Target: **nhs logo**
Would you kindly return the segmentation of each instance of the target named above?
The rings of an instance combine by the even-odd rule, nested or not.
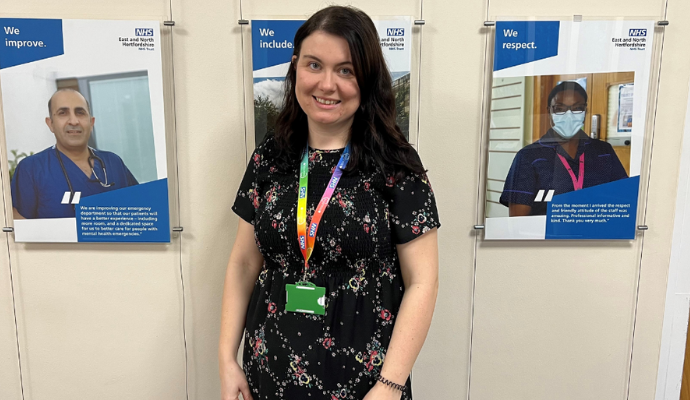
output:
[[[634,37],[648,36],[647,35],[647,29],[630,29],[629,32],[629,36]]]
[[[304,198],[306,194],[306,187],[302,187],[301,189],[300,187],[299,198]]]
[[[135,35],[138,36],[154,36],[154,29],[152,28],[135,28]]]
[[[300,246],[301,249],[306,249],[305,238],[304,236],[300,236],[299,238]]]
[[[312,223],[310,228],[309,235],[310,237],[314,237],[316,231],[317,225],[318,224]]]
[[[387,36],[404,36],[404,28],[388,28],[387,31]]]

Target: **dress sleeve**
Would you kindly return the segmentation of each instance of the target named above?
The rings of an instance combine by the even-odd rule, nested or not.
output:
[[[253,225],[255,215],[260,203],[259,186],[258,180],[259,170],[262,164],[263,158],[262,146],[258,146],[252,155],[237,193],[232,209],[239,217]]]
[[[508,207],[510,203],[527,205],[532,206],[535,194],[536,179],[533,167],[527,160],[522,150],[516,154],[505,181],[503,191],[500,197],[500,203]],[[534,162],[542,161],[538,159]],[[543,162],[547,162],[543,158]]]
[[[387,178],[386,185],[390,195],[389,219],[394,243],[401,244],[411,241],[432,229],[441,225],[439,219],[434,193],[426,174],[409,174],[398,182],[391,178]]]

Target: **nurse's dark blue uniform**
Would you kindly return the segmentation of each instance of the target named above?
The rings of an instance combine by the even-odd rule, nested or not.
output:
[[[534,201],[538,191],[542,189],[546,192],[553,189],[555,195],[570,192],[574,190],[573,180],[556,154],[562,155],[570,166],[575,176],[579,176],[579,158],[584,151],[585,158],[585,170],[583,188],[595,186],[629,177],[609,142],[589,138],[582,130],[575,136],[580,140],[576,156],[571,158],[558,142],[559,137],[551,128],[541,139],[521,149],[516,155],[506,179],[500,200],[501,204],[507,206],[511,203],[531,206],[531,215],[546,215],[547,209],[547,203],[543,201],[538,202]]]
[[[61,204],[65,192],[69,192],[69,187],[57,156],[55,145],[38,153],[21,160],[14,173],[11,184],[12,198],[13,207],[25,218],[29,219],[40,218],[66,218],[75,217],[74,205],[68,204]],[[94,154],[103,160],[107,177],[107,183],[115,183],[110,187],[103,187],[93,176],[87,177],[81,169],[70,159],[65,155],[61,153],[61,158],[75,192],[81,192],[82,198],[101,193],[115,190],[138,184],[137,180],[125,165],[121,158],[114,153],[92,149]],[[93,169],[100,180],[106,184],[103,166],[95,159]]]

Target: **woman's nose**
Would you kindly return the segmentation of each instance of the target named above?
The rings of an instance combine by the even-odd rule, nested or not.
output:
[[[335,78],[332,72],[326,72],[326,73],[322,75],[322,79],[320,81],[320,89],[327,92],[336,90],[335,89]]]

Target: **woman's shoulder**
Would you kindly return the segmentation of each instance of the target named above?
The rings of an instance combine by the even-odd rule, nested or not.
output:
[[[262,142],[257,145],[255,152],[262,155],[271,155],[275,152],[277,148],[277,144],[274,136],[266,136]]]

